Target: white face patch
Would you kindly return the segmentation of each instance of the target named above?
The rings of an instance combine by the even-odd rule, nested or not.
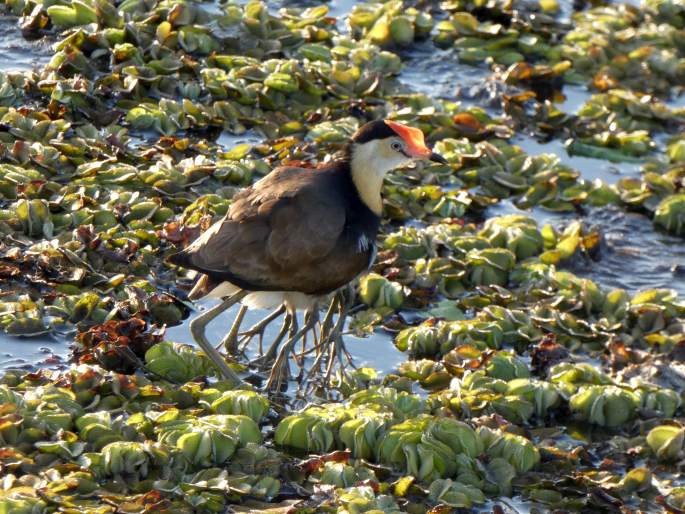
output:
[[[394,149],[392,144],[402,141],[398,138],[386,138],[388,139],[372,140],[366,143],[356,145],[354,150],[352,166],[364,170],[367,177],[371,175],[381,179],[391,170],[407,164],[413,160],[413,159]]]
[[[391,148],[394,137],[380,140],[372,140],[366,143],[355,145],[350,164],[354,183],[363,201],[376,213],[380,215],[382,204],[380,194],[384,177],[388,171],[409,163],[414,160]]]

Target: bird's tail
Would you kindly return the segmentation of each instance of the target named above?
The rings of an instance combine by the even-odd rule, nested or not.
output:
[[[166,263],[184,267],[188,267],[189,258],[188,254],[184,251],[180,251],[167,257],[165,260]]]
[[[207,295],[213,288],[207,275],[201,274],[188,295],[188,299],[193,301],[201,298]],[[168,264],[171,264],[182,267],[189,268],[190,259],[188,253],[184,251],[180,251],[167,257],[164,261]]]

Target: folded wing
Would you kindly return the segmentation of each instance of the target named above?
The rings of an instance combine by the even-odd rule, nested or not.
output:
[[[226,217],[215,224],[183,252],[172,257],[170,261],[206,274],[215,279],[226,280],[249,290],[283,290],[313,292],[339,287],[338,283],[351,280],[354,276],[345,276],[356,272],[355,263],[339,262],[339,250],[344,246],[345,204],[335,193],[335,188],[325,182],[330,178],[323,172],[293,168],[279,168],[256,184],[237,195]],[[321,271],[327,269],[338,276],[327,276]]]

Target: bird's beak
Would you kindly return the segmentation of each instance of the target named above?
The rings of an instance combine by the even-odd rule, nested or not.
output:
[[[408,156],[414,159],[422,159],[427,160],[438,163],[444,164],[448,164],[448,161],[444,157],[428,148],[424,146],[423,148],[417,149],[411,149]]]
[[[425,159],[444,164],[449,163],[442,156],[434,152],[425,145],[423,132],[417,128],[407,126],[387,119],[385,123],[395,131],[404,141],[407,147],[407,156],[413,159]]]
[[[443,164],[448,164],[448,162],[444,157],[439,154],[435,152],[431,151],[430,156],[427,158],[431,161]]]

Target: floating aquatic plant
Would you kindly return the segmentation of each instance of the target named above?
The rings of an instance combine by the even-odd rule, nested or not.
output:
[[[222,512],[229,506],[257,510],[278,507],[305,510],[411,512],[472,507],[502,495],[520,495],[538,508],[577,511],[682,509],[683,488],[665,486],[682,455],[680,363],[685,309],[674,291],[661,289],[608,288],[592,275],[615,249],[605,229],[575,217],[628,210],[653,218],[656,227],[682,237],[680,206],[683,183],[682,109],[670,103],[684,83],[683,5],[676,0],[645,0],[641,6],[594,5],[567,15],[554,0],[522,5],[506,1],[449,1],[427,7],[397,1],[360,4],[336,22],[325,5],[277,10],[261,2],[214,4],[183,2],[4,0],[27,37],[54,37],[51,60],[38,70],[0,72],[0,283],[0,325],[8,336],[75,338],[74,363],[49,371],[9,370],[0,378],[0,467],[6,471],[0,496],[0,512],[106,511]],[[364,334],[382,326],[408,358],[392,373],[330,371],[333,390],[314,386],[297,406],[222,382],[201,352],[165,340],[164,327],[179,324],[190,310],[184,299],[193,276],[161,263],[173,248],[185,246],[228,211],[235,195],[282,163],[313,167],[338,150],[364,120],[386,117],[419,127],[449,163],[404,169],[389,176],[383,192],[388,223],[382,227],[374,273],[360,279],[351,329]],[[561,154],[534,155],[517,146],[523,131],[534,134],[540,144],[569,140],[567,152],[593,158],[598,170],[607,162],[640,162],[642,169],[613,183],[586,180]],[[470,87],[457,80],[441,98],[411,90],[411,73],[439,74],[425,54],[443,48],[436,61],[447,68],[473,64],[489,76]],[[571,84],[587,84],[592,91],[574,113],[560,102]],[[246,143],[223,145],[224,134],[246,137]],[[635,456],[659,465],[636,468]],[[249,380],[259,381],[261,370],[252,367]]]

